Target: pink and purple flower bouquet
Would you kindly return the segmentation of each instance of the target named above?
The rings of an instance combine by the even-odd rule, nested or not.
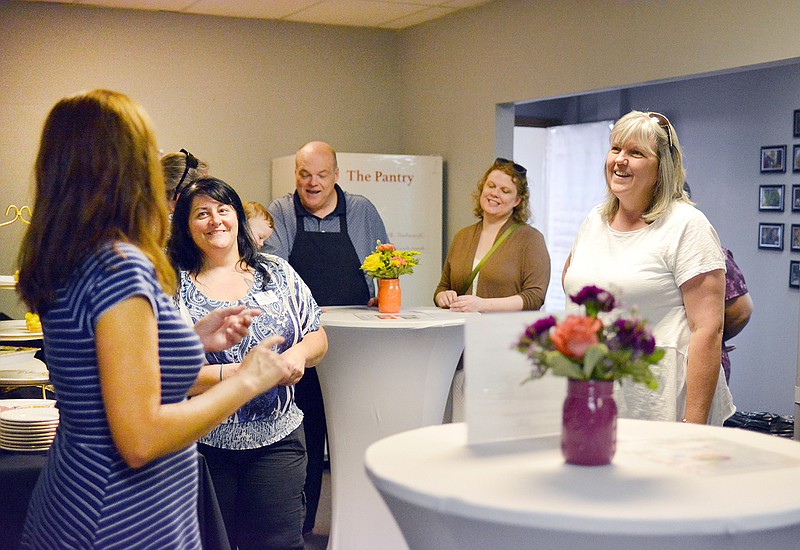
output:
[[[525,381],[541,378],[549,370],[555,375],[577,380],[617,380],[628,379],[656,390],[659,383],[649,367],[658,363],[665,354],[664,350],[656,347],[655,339],[643,319],[632,313],[614,316],[609,313],[616,308],[616,300],[610,292],[595,286],[587,286],[575,295],[570,296],[570,300],[584,308],[586,315],[569,315],[560,322],[553,316],[541,318],[527,327],[515,345],[516,349],[527,356],[532,365],[530,375]],[[606,325],[600,317],[602,312],[607,320]]]

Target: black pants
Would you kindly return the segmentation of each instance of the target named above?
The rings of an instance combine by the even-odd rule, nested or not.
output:
[[[222,514],[231,548],[242,550],[250,549],[303,550],[302,526],[304,518],[303,486],[305,481],[306,459],[302,425],[284,439],[267,446],[255,449],[241,450],[220,449],[199,443],[198,450],[206,459]]]
[[[307,454],[308,458],[304,490],[306,499],[306,516],[303,528],[304,533],[310,532],[314,526],[320,497],[324,463],[324,446],[326,434],[326,423],[323,399],[316,368],[311,368],[306,370],[304,375],[299,383],[295,385],[295,401],[297,405],[304,413],[303,427],[305,432]]]

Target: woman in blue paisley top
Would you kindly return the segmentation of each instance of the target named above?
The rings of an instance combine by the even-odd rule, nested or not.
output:
[[[315,366],[327,351],[327,338],[319,323],[321,312],[307,286],[287,262],[278,257],[259,253],[250,232],[241,200],[231,187],[219,179],[208,177],[195,181],[182,192],[175,208],[168,251],[173,263],[180,271],[180,281],[176,301],[183,314],[194,322],[216,309],[238,304],[260,309],[263,313],[254,319],[248,335],[238,344],[224,351],[205,354],[209,365],[203,367],[190,394],[201,393],[224,379],[235,376],[243,357],[262,340],[275,334],[285,339],[276,349],[285,360],[304,367]],[[306,459],[301,410],[294,404],[294,386],[275,387],[254,398],[200,441],[198,448],[207,460],[232,548],[253,548],[300,549],[304,547],[302,528],[305,511],[303,493]]]

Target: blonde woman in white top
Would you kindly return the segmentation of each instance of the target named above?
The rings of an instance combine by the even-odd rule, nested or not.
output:
[[[585,285],[592,284],[611,290],[625,307],[634,307],[651,325],[657,345],[668,352],[654,370],[660,382],[659,390],[651,391],[640,385],[623,384],[618,395],[620,417],[681,421],[721,425],[735,410],[720,364],[724,305],[725,261],[716,232],[702,213],[694,207],[683,189],[685,178],[681,151],[675,129],[663,114],[632,111],[620,119],[612,129],[605,171],[608,193],[606,200],[589,214],[580,228],[562,275],[566,294],[575,294]]]

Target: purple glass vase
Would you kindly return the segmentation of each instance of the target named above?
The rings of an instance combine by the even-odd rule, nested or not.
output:
[[[568,392],[563,407],[561,447],[563,455],[567,463],[578,465],[595,466],[610,464],[616,449],[616,428],[617,408],[613,396],[613,381],[587,380],[577,380],[569,379],[568,384]]]

